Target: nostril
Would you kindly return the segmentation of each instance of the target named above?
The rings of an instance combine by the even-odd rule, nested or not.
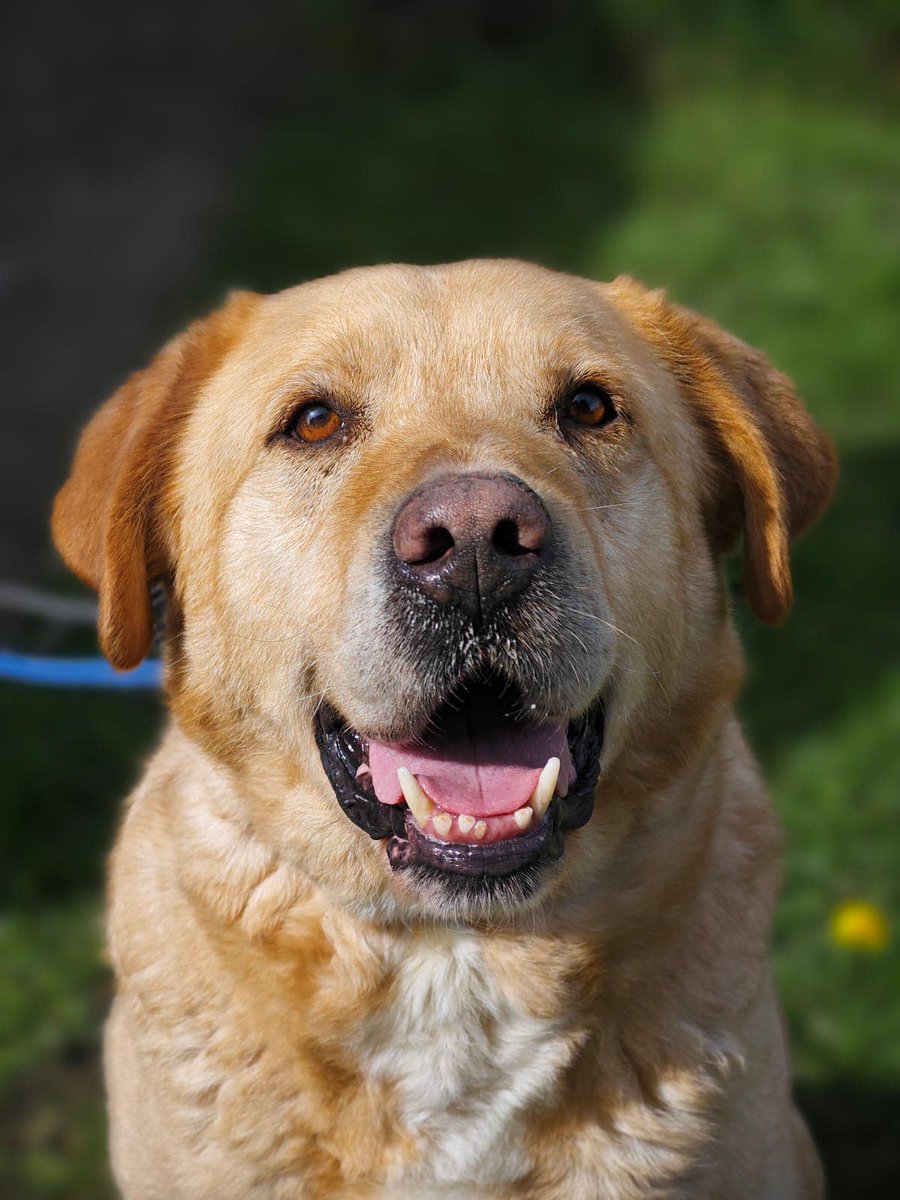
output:
[[[492,543],[495,549],[503,555],[513,557],[534,553],[528,545],[523,545],[520,539],[520,529],[518,523],[511,519],[505,519],[498,522],[493,532]]]
[[[427,565],[438,561],[446,555],[454,546],[454,540],[449,530],[442,526],[433,526],[420,530],[415,556],[407,559],[408,565]]]

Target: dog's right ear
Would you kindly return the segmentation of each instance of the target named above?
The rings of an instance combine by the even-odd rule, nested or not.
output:
[[[169,342],[145,369],[134,374],[92,418],[79,441],[71,474],[55,500],[52,518],[53,541],[71,571],[99,593],[99,638],[104,654],[118,670],[134,668],[150,651],[153,625],[149,587],[151,579],[166,575],[172,567],[164,500],[177,434],[200,388],[234,344],[259,299],[254,293],[233,293],[223,307]]]

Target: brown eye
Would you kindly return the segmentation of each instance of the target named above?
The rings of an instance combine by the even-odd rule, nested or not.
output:
[[[604,426],[614,420],[617,415],[612,399],[604,389],[595,385],[585,385],[574,391],[562,405],[562,415],[565,419],[581,426],[596,428]]]
[[[341,429],[343,423],[339,414],[322,402],[312,402],[303,406],[296,415],[290,429],[290,433],[299,440],[308,444],[321,442],[331,437]]]

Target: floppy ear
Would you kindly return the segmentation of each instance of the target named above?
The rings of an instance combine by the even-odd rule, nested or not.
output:
[[[153,626],[149,582],[171,571],[171,558],[164,500],[177,435],[202,382],[209,377],[233,343],[258,298],[250,293],[232,293],[223,309],[197,322],[166,345],[145,369],[134,374],[92,418],[79,441],[70,477],[55,499],[51,530],[56,548],[72,571],[99,593],[99,638],[104,654],[115,667],[125,670],[136,666],[150,651]]]
[[[667,302],[662,292],[650,292],[624,277],[612,284],[612,294],[668,363],[706,436],[710,450],[711,478],[705,517],[715,553],[727,553],[743,531],[746,593],[753,611],[763,622],[775,625],[784,620],[793,601],[788,542],[821,516],[834,490],[838,475],[835,451],[829,439],[813,422],[795,394],[791,381],[773,367],[766,357],[697,314]]]

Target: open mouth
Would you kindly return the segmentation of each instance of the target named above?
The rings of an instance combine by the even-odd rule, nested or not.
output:
[[[316,736],[324,767],[344,813],[374,839],[385,839],[388,857],[393,870],[411,869],[474,881],[534,872],[535,866],[558,859],[563,853],[565,834],[585,824],[592,814],[604,725],[601,702],[571,721],[537,720],[518,687],[499,678],[463,684],[438,708],[419,737],[399,744],[366,737],[346,724],[334,710],[323,705],[318,714]]]

